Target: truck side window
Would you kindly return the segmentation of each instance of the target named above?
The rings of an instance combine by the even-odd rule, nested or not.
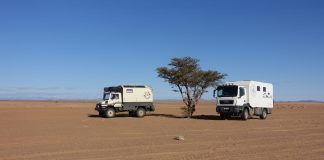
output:
[[[245,91],[244,88],[241,87],[239,88],[240,92],[240,97],[244,96],[245,95]]]
[[[263,92],[266,92],[266,87],[263,87]]]
[[[112,100],[115,99],[119,99],[119,95],[117,94],[112,94],[111,100],[112,98]]]
[[[257,91],[260,91],[260,86],[257,86]]]

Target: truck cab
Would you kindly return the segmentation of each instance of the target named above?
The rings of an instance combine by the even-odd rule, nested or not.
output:
[[[105,92],[103,95],[103,100],[100,102],[102,106],[108,106],[121,107],[122,103],[121,97],[121,93],[113,92]]]
[[[239,106],[243,106],[247,101],[246,91],[246,87],[242,86],[232,85],[224,85],[226,86],[221,86],[217,88],[217,105],[220,106],[232,105]]]

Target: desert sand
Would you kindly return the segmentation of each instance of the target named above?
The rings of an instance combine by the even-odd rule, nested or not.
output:
[[[198,105],[193,119],[181,118],[182,102],[160,101],[155,103],[156,111],[142,118],[129,117],[127,113],[120,113],[114,118],[110,119],[98,117],[94,109],[95,101],[0,101],[0,159],[8,160],[31,159],[29,160],[74,159],[83,160],[87,159],[96,160],[108,159],[121,160],[128,159],[132,160],[137,159],[145,160],[152,159],[162,160],[221,159],[293,159],[324,159],[324,104],[318,103],[276,103],[272,114],[265,120],[261,120],[257,117],[244,121],[235,119],[227,120],[220,120],[218,115],[215,111],[215,102],[203,102]],[[184,140],[174,140],[178,136],[183,136]]]

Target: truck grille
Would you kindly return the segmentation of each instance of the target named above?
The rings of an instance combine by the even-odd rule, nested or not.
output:
[[[220,104],[233,104],[234,102],[234,100],[220,100]]]

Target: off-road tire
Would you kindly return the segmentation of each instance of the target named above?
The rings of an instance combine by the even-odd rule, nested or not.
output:
[[[105,113],[105,117],[107,118],[111,118],[115,117],[116,113],[115,109],[110,107],[110,109],[109,107]]]
[[[144,108],[140,107],[141,108],[138,108],[136,112],[136,116],[140,118],[144,117],[146,114],[146,110]]]
[[[266,119],[267,117],[267,110],[266,109],[262,109],[261,116],[260,114],[260,119]]]
[[[249,112],[247,108],[244,108],[243,112],[241,114],[241,119],[243,120],[247,120],[249,117]]]

